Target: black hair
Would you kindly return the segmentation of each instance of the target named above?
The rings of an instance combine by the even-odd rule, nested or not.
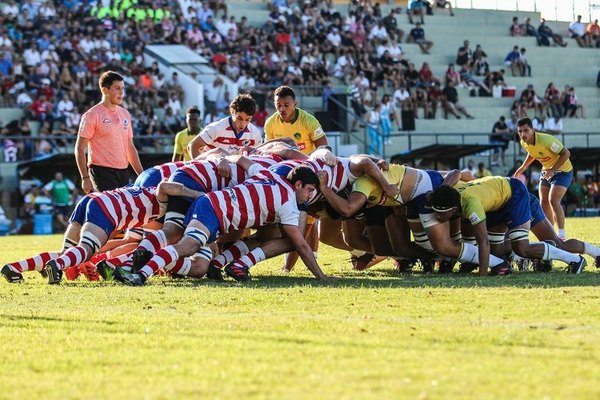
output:
[[[186,111],[186,115],[189,114],[196,114],[200,115],[201,114],[200,109],[196,106],[190,106]]]
[[[288,97],[288,96],[295,100],[296,96],[294,91],[291,87],[283,85],[283,86],[278,87],[274,92],[274,97]]]
[[[524,125],[528,125],[531,129],[533,127],[531,119],[527,117],[526,117],[519,119],[517,122],[517,126],[520,127]]]
[[[294,168],[288,173],[287,178],[293,185],[296,181],[301,181],[303,187],[309,184],[314,184],[318,189],[320,181],[317,175],[313,170],[306,166],[301,165]]]
[[[457,190],[450,186],[446,185],[442,185],[429,193],[428,198],[429,203],[434,210],[448,210],[454,207],[461,208],[461,201],[460,194]]]
[[[257,105],[255,101],[250,94],[245,93],[236,95],[230,104],[230,111],[233,111],[237,113],[243,112],[249,116],[253,116],[256,112]]]

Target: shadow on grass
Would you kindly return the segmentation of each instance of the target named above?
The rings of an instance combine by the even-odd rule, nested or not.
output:
[[[179,279],[175,280],[163,279],[156,279],[149,281],[149,285],[155,286],[157,285],[171,287],[200,287],[204,286],[231,287],[265,288],[306,287],[365,288],[411,288],[428,287],[451,288],[490,287],[537,288],[579,287],[599,286],[598,274],[589,272],[576,276],[565,274],[558,272],[546,274],[530,273],[523,273],[499,277],[479,277],[475,274],[467,275],[453,274],[449,275],[427,274],[401,274],[384,271],[375,271],[364,273],[352,273],[353,276],[344,276],[332,281],[322,282],[310,277],[280,276],[272,276],[258,275],[248,282],[240,283],[229,280],[222,282],[210,281],[206,279]]]

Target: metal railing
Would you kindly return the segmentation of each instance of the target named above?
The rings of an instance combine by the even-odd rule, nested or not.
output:
[[[540,12],[542,16],[548,20],[565,21],[574,21],[577,15],[582,15],[585,21],[592,21],[600,17],[600,1],[596,0],[454,0],[453,5],[458,8],[481,9],[534,12]]]

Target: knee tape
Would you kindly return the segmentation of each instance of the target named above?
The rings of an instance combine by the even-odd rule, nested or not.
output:
[[[509,237],[512,243],[512,241],[528,240],[529,236],[529,231],[525,229],[514,229],[516,230],[511,230],[509,233]]]
[[[101,241],[93,234],[90,232],[84,232],[81,239],[81,244],[84,245],[89,246],[92,251],[92,253],[96,253],[98,250],[102,245]]]

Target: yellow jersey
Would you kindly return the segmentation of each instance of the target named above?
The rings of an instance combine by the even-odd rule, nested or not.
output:
[[[192,159],[187,149],[188,145],[197,135],[191,134],[187,128],[176,134],[175,138],[174,147],[174,155],[179,154],[183,154],[183,161],[188,161]]]
[[[564,146],[555,136],[535,131],[534,144],[528,144],[521,140],[521,145],[529,155],[539,161],[542,165],[544,170],[551,169],[559,158],[559,153],[563,150]],[[568,159],[557,171],[570,172],[573,168],[571,162]]]
[[[387,206],[398,206],[400,203],[394,198],[387,197],[383,192],[382,188],[370,177],[366,175],[363,175],[354,182],[352,186],[352,192],[362,193],[367,199],[367,207],[370,207],[378,205]],[[397,184],[399,187],[404,178],[406,170],[405,166],[396,164],[390,164],[388,171],[381,171],[387,182],[391,184]]]
[[[316,148],[314,141],[326,135],[318,120],[312,115],[301,109],[296,108],[295,116],[290,123],[283,122],[276,112],[268,118],[265,123],[264,128],[266,140],[288,137],[293,139],[297,144],[299,151],[307,155],[311,154]]]
[[[486,212],[494,211],[499,209],[505,205],[512,196],[512,190],[510,186],[510,178],[495,176],[491,176],[478,179],[468,182],[459,182],[453,187],[458,190],[461,196],[461,201],[462,217],[467,220],[474,226],[486,220]]]

